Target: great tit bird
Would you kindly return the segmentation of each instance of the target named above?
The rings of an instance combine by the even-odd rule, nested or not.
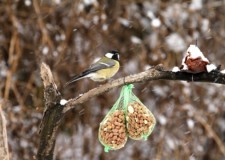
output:
[[[107,53],[106,53],[104,57],[103,57],[95,63],[91,65],[88,69],[84,71],[80,74],[73,77],[72,78],[71,80],[67,82],[65,86],[66,86],[78,80],[88,77],[94,81],[98,81],[99,82],[104,81],[114,76],[118,71],[120,66],[119,61],[119,53],[116,51],[111,51]]]

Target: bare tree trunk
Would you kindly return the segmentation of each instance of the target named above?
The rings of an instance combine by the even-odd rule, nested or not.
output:
[[[37,158],[39,160],[52,160],[53,158],[54,149],[56,137],[57,130],[60,124],[60,122],[63,116],[62,112],[64,107],[59,104],[61,98],[61,94],[58,92],[57,87],[53,79],[52,73],[51,72],[48,66],[42,63],[41,68],[41,76],[43,81],[44,87],[45,110],[41,125],[40,132],[40,140],[38,149]]]

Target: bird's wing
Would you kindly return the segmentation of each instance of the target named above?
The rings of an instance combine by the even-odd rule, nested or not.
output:
[[[115,62],[114,61],[110,61],[106,63],[101,60],[99,60],[99,61],[90,66],[89,69],[85,70],[87,71],[82,72],[83,75],[85,75],[95,72],[99,70],[113,67],[115,64]]]
[[[80,74],[73,77],[72,78],[71,80],[66,83],[65,87],[73,82],[74,82],[85,77],[91,73],[95,72],[99,70],[113,67],[115,64],[115,62],[114,61],[110,61],[106,63],[102,61],[104,61],[105,60],[101,59],[100,60],[93,64],[86,70],[84,71]]]

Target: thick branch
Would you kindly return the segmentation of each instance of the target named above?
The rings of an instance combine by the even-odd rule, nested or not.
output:
[[[161,67],[157,66],[154,68],[152,68],[146,71],[136,74],[117,79],[111,82],[98,87],[91,90],[81,96],[80,97],[69,100],[67,104],[65,106],[63,111],[64,113],[72,109],[77,105],[81,104],[89,100],[93,97],[104,93],[116,87],[123,86],[121,85],[132,83],[138,83],[147,81],[158,80],[180,80],[194,82],[207,82],[214,83],[225,84],[225,74],[223,74],[218,71],[213,71],[209,73],[207,72],[195,74],[183,72],[179,72],[163,71]]]
[[[53,154],[55,143],[57,130],[60,124],[60,122],[63,116],[62,112],[63,108],[64,107],[59,104],[60,98],[61,100],[61,95],[58,91],[52,75],[51,71],[47,65],[43,63],[42,62],[41,69],[41,76],[43,81],[44,87],[45,110],[41,125],[40,136],[40,143],[38,148],[37,159],[40,160],[52,160],[53,158]]]

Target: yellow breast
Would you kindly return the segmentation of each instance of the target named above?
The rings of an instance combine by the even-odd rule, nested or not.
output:
[[[96,72],[95,76],[91,77],[92,80],[97,81],[103,81],[112,77],[118,72],[119,68],[119,66],[120,66],[118,61],[115,61],[116,64],[112,67],[110,68],[100,70]]]

